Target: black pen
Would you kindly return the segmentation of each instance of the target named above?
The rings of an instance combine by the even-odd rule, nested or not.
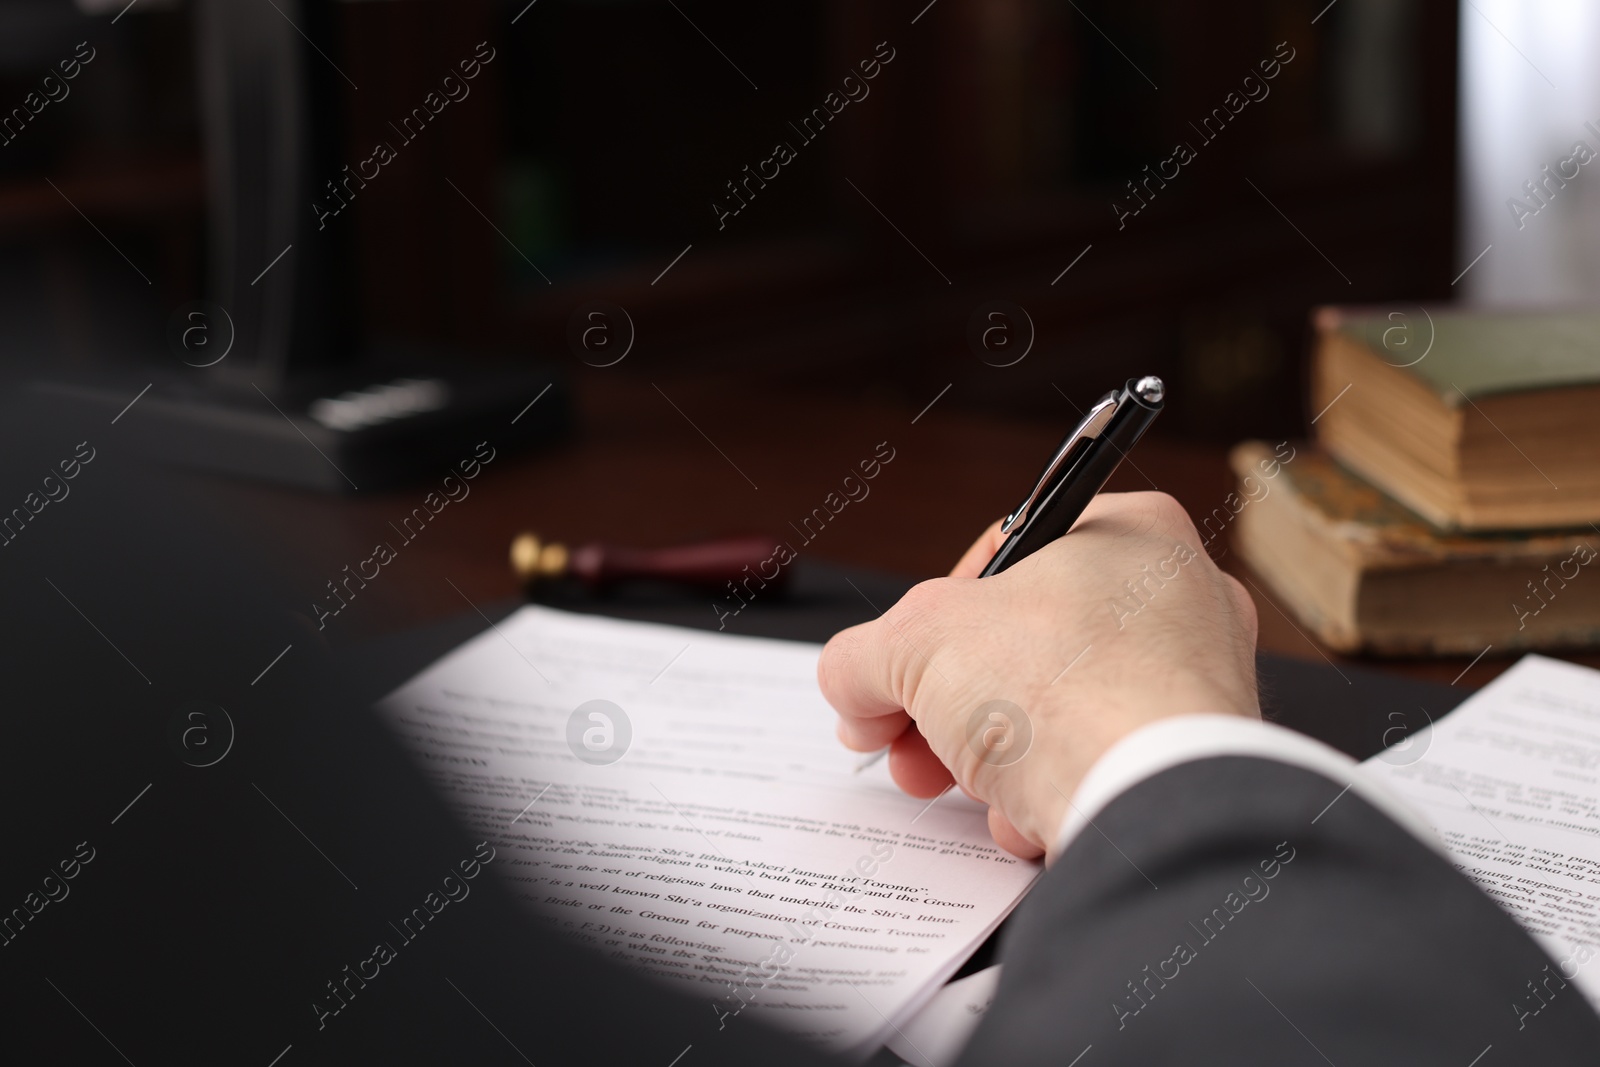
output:
[[[1130,379],[1124,387],[1107,393],[1094,404],[1052,454],[1030,494],[1002,521],[1001,532],[1009,535],[978,577],[986,577],[999,573],[1066,534],[1164,407],[1164,384],[1158,376]],[[890,751],[887,747],[860,758],[854,770],[857,774],[881,760]]]
[[[1067,533],[1164,406],[1164,383],[1156,376],[1144,376],[1106,394],[1093,405],[1054,452],[1029,495],[1002,521],[1001,532],[1009,535],[980,574],[980,578],[999,573]]]

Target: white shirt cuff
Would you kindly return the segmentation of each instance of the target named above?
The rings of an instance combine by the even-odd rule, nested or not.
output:
[[[1448,854],[1430,827],[1387,788],[1368,776],[1359,763],[1329,746],[1279,725],[1232,715],[1196,714],[1165,719],[1145,726],[1122,738],[1102,755],[1079,784],[1047,857],[1052,864],[1110,802],[1136,785],[1168,769],[1197,760],[1229,756],[1255,757],[1301,767],[1346,784],[1346,791],[1355,794],[1441,854]]]

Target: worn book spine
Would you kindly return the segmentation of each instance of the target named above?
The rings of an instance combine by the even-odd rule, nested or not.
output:
[[[1335,650],[1386,655],[1476,654],[1491,644],[1497,648],[1600,647],[1600,530],[1476,535],[1442,533],[1314,447],[1305,445],[1269,479],[1263,473],[1275,453],[1266,443],[1247,442],[1235,447],[1230,459],[1239,484],[1233,542],[1245,561],[1262,577],[1278,605]]]

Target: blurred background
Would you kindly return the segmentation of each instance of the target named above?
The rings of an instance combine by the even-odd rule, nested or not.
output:
[[[0,355],[8,381],[105,382],[112,414],[148,380],[150,419],[163,392],[203,391],[308,432],[310,396],[293,383],[392,354],[425,351],[432,366],[519,374],[496,401],[527,412],[542,380],[556,390],[520,422],[555,442],[494,476],[511,480],[476,517],[432,538],[470,593],[510,595],[503,545],[518,528],[656,544],[794,522],[885,437],[909,457],[876,516],[841,520],[819,555],[913,574],[937,572],[1018,495],[1047,448],[1095,396],[1135,374],[1163,375],[1173,398],[1142,468],[1118,474],[1122,489],[1159,485],[1203,513],[1230,489],[1224,446],[1243,437],[1292,438],[1306,434],[1310,311],[1323,303],[1568,302],[1589,296],[1598,270],[1587,240],[1600,195],[1579,187],[1559,205],[1567,222],[1517,230],[1503,200],[1600,116],[1592,13],[1575,4],[1452,0],[1248,0],[1222,9],[1167,0],[930,0],[740,4],[719,0],[133,0],[6,0],[0,15]],[[351,503],[222,474],[205,485],[308,559],[310,590],[416,492]],[[176,338],[196,302],[228,311],[237,347],[214,369]],[[394,584],[384,626],[462,607],[449,593]]]
[[[1135,369],[1161,374],[1188,403],[1160,431],[1221,439],[1299,429],[1307,310],[1316,304],[1448,298],[1457,271],[1460,87],[1521,80],[1518,65],[1469,35],[1479,67],[1458,73],[1461,15],[1450,0],[1339,0],[1310,23],[1327,1],[1241,3],[1224,13],[1169,1],[940,0],[912,26],[921,3],[774,3],[757,10],[715,0],[544,0],[498,3],[481,0],[370,0],[329,5],[318,46],[338,72],[320,106],[340,109],[341,163],[353,165],[484,39],[498,55],[453,105],[338,218],[353,247],[355,318],[363,339],[398,338],[570,360],[566,334],[572,308],[590,298],[625,306],[645,342],[617,370],[626,375],[731,374],[799,389],[888,391],[915,401],[954,380],[949,405],[1054,417],[1052,381],[1075,398]],[[0,11],[0,100],[18,103],[82,40],[98,54],[69,89],[0,151],[6,362],[15,368],[166,356],[167,317],[206,292],[206,197],[193,4],[51,0],[9,0]],[[970,313],[995,298],[1025,307],[1038,337],[1029,358],[1002,371],[974,359],[966,335]],[[885,40],[895,57],[811,144],[791,130]],[[1190,131],[1285,41],[1295,57],[1212,143]],[[736,206],[725,185],[768,158],[778,140],[796,142],[797,158],[720,228],[713,202]],[[1123,227],[1113,209],[1185,137],[1199,156]],[[687,244],[695,245],[657,285],[655,278]],[[151,281],[147,286],[83,215]]]

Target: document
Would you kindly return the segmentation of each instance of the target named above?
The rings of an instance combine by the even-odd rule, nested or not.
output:
[[[844,1054],[868,1055],[930,998],[1018,902],[1043,868],[998,850],[988,834],[984,808],[954,789],[931,801],[906,796],[888,779],[886,760],[857,775],[858,758],[834,737],[835,714],[817,691],[817,645],[704,632],[526,607],[445,657],[379,703],[381,712],[473,834],[489,840],[502,856],[495,864],[537,916],[597,950],[701,999],[708,1017],[719,1027],[742,1025],[752,1016]]]
[[[1363,765],[1431,822],[1457,865],[1540,941],[1557,962],[1552,974],[1528,975],[1532,991],[1517,1011],[1533,1016],[1569,982],[1600,1009],[1600,671],[1530,654],[1439,722]]]

